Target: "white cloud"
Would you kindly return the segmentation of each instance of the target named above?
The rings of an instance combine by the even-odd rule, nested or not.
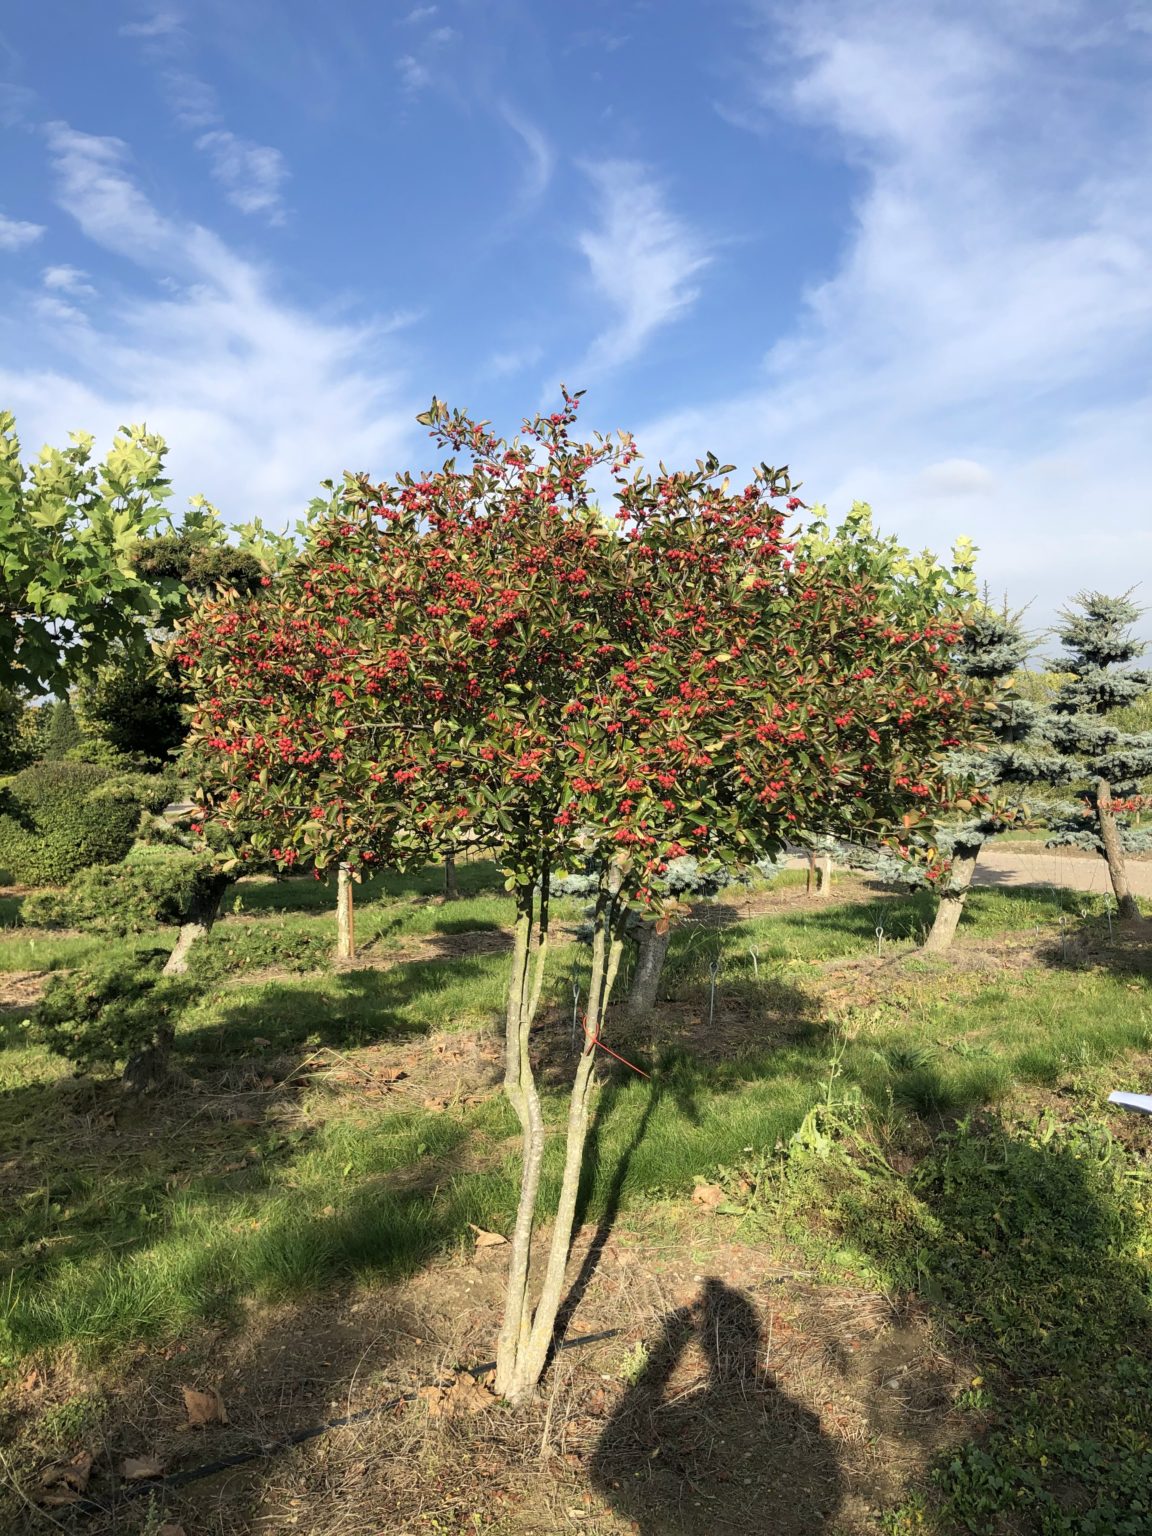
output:
[[[196,147],[207,152],[211,158],[213,175],[224,187],[228,200],[243,212],[265,214],[271,223],[284,222],[280,188],[288,173],[283,157],[277,149],[245,142],[227,130],[214,130],[197,138]]]
[[[952,458],[926,466],[915,480],[915,488],[927,497],[947,498],[990,494],[995,488],[995,478],[986,467],[970,459]]]
[[[126,261],[119,293],[135,280],[136,294],[102,308],[85,324],[50,293],[30,329],[19,367],[0,365],[0,396],[15,409],[25,443],[64,442],[69,431],[83,426],[104,442],[121,422],[145,420],[169,439],[174,480],[181,496],[203,490],[236,522],[256,515],[279,527],[300,514],[322,479],[352,468],[387,474],[417,440],[411,417],[424,401],[403,398],[400,379],[380,363],[383,336],[409,319],[402,314],[376,324],[355,324],[282,299],[269,273],[236,254],[210,230],[169,217],[146,198],[132,177],[126,146],[55,124],[50,139],[58,202],[91,241]],[[67,354],[67,372],[35,358],[52,356],[45,346]]]
[[[178,123],[190,129],[204,128],[221,123],[221,115],[215,91],[210,85],[191,72],[180,69],[165,69],[161,75],[161,83],[168,97],[168,105]]]
[[[520,140],[527,153],[526,171],[518,199],[522,211],[539,200],[550,184],[555,166],[555,153],[549,141],[538,127],[519,113],[508,102],[501,102],[498,107],[499,114],[507,125]]]
[[[16,220],[0,214],[0,251],[17,251],[23,249],[37,241],[45,232],[44,226],[26,221]]]
[[[459,35],[452,27],[445,26],[434,29],[429,35],[429,41],[436,45],[444,45],[456,39]]]
[[[505,377],[522,372],[540,363],[543,358],[543,350],[541,346],[533,344],[523,348],[498,351],[489,358],[486,371],[493,377]]]
[[[411,54],[404,54],[397,59],[396,66],[400,74],[402,87],[410,94],[416,94],[431,83],[431,72],[426,65]]]
[[[655,453],[715,451],[747,467],[766,457],[786,458],[820,500],[867,499],[911,541],[944,544],[959,530],[978,536],[989,581],[1039,592],[1045,611],[1087,580],[1107,588],[1129,586],[1132,560],[1106,531],[1110,522],[1146,528],[1152,469],[1151,417],[1128,408],[1152,341],[1152,202],[1144,169],[1152,142],[1152,104],[1136,75],[1116,67],[1152,53],[1114,13],[1083,0],[1025,0],[1013,7],[977,0],[960,9],[941,0],[911,6],[904,0],[803,0],[796,6],[765,5],[764,62],[773,62],[772,85],[761,90],[761,110],[798,119],[858,170],[863,186],[851,211],[845,254],[833,276],[809,290],[795,325],[766,343],[762,384],[655,422],[645,433]],[[1104,517],[1089,512],[1105,476],[1116,501]],[[1068,466],[1062,488],[1046,466],[1057,449]],[[993,489],[969,468],[992,475]]]
[[[42,281],[45,288],[54,292],[65,293],[78,297],[93,296],[97,290],[86,280],[87,274],[78,268],[64,264],[46,267],[42,274]]]
[[[404,24],[414,25],[437,14],[439,9],[438,5],[419,5],[410,10],[403,19]]]
[[[183,31],[181,16],[176,10],[161,8],[143,21],[123,24],[118,30],[120,35],[148,40],[166,39]]]
[[[701,238],[666,208],[661,187],[650,179],[644,167],[634,162],[613,160],[585,167],[597,192],[599,220],[596,228],[584,231],[578,238],[579,247],[588,261],[593,282],[614,312],[614,321],[596,338],[583,365],[582,376],[628,362],[641,352],[654,333],[687,311],[699,295],[691,280],[711,260]]]

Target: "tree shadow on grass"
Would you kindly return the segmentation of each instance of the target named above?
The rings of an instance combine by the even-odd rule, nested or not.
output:
[[[296,982],[274,980],[247,984],[255,990],[235,998],[222,1009],[213,1005],[209,1023],[197,1024],[195,1017],[177,1035],[177,1049],[195,1059],[207,1060],[246,1051],[258,1038],[274,1049],[297,1048],[313,1037],[318,1043],[336,1046],[364,1045],[418,1038],[449,1022],[453,998],[473,999],[473,1006],[483,1006],[482,998],[499,1007],[499,983],[479,955],[401,964],[386,969],[371,967],[335,971],[319,984],[310,976]],[[246,986],[243,977],[234,977],[230,985],[238,991]]]
[[[974,1362],[972,1439],[952,1451],[937,1473],[942,1517],[964,1529],[1080,1533],[1152,1530],[1152,1327],[1148,1301],[1151,1276],[1145,1253],[1151,1237],[1145,1168],[1123,1153],[1102,1127],[1024,1128],[988,1115],[943,1137],[907,1184],[884,1180],[839,1189],[834,1209],[840,1232],[901,1286],[924,1296],[946,1338]]]
[[[790,1536],[814,1536],[828,1529],[842,1498],[842,1478],[834,1448],[815,1415],[781,1389],[763,1363],[764,1349],[757,1313],[747,1297],[714,1277],[707,1279],[695,1301],[667,1315],[659,1334],[638,1359],[639,1371],[607,1425],[596,1447],[591,1469],[594,1483],[616,1510],[632,1519],[638,1532],[656,1536],[709,1536],[719,1530]]]

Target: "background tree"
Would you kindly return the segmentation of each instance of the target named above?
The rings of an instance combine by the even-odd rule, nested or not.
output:
[[[533,1391],[551,1346],[573,1227],[598,1045],[631,911],[662,912],[657,877],[689,851],[704,867],[743,864],[783,848],[795,827],[822,821],[905,840],[930,837],[933,811],[947,787],[942,762],[972,708],[947,665],[956,634],[952,574],[940,569],[910,580],[875,542],[843,538],[818,566],[794,556],[777,498],[798,509],[787,473],[762,466],[754,482],[735,494],[713,456],[686,471],[628,472],[636,452],[629,437],[574,442],[575,396],[559,412],[532,420],[512,443],[436,401],[424,419],[451,456],[437,472],[378,486],[352,476],[339,501],[312,524],[304,556],[254,600],[230,593],[204,605],[180,636],[180,652],[198,699],[191,741],[205,817],[230,840],[233,868],[267,857],[284,869],[311,858],[320,870],[344,858],[402,866],[447,855],[467,836],[496,853],[517,909],[505,1024],[505,1089],[522,1126],[523,1167],[497,1373],[497,1389],[515,1401]],[[538,1297],[533,1301],[532,1244],[546,1136],[528,1038],[544,991],[551,872],[587,860],[598,870],[584,1044],[574,1075],[558,1206]],[[590,503],[588,473],[603,464],[615,477],[616,516],[609,522]]]
[[[1017,617],[995,611],[985,603],[976,607],[968,617],[954,663],[958,672],[989,690],[991,740],[979,750],[959,749],[949,763],[973,808],[973,814],[942,833],[941,845],[949,855],[950,867],[942,886],[934,921],[923,948],[936,953],[951,946],[970,889],[981,849],[989,839],[1014,828],[1037,823],[1036,806],[1031,790],[1039,783],[1057,784],[1069,774],[1073,765],[1052,743],[1057,721],[1051,707],[1017,696],[1012,686],[1013,677],[1023,665],[1031,647]]]
[[[142,648],[147,644],[143,620],[154,620],[164,609],[176,583],[145,577],[136,565],[138,543],[164,521],[169,485],[163,474],[164,441],[141,426],[122,428],[102,464],[92,463],[92,437],[75,432],[67,449],[46,448],[29,468],[23,466],[12,414],[0,411],[0,688],[24,690],[27,694],[64,693],[81,667],[98,664],[115,644]]]
[[[1140,918],[1140,909],[1128,886],[1124,854],[1152,848],[1152,837],[1130,825],[1127,814],[1141,803],[1141,780],[1152,773],[1152,731],[1125,731],[1110,718],[1116,711],[1134,708],[1152,692],[1152,671],[1131,666],[1147,649],[1131,632],[1143,611],[1125,594],[1117,598],[1094,592],[1079,593],[1073,607],[1063,611],[1056,633],[1066,654],[1051,669],[1067,674],[1054,700],[1056,746],[1076,762],[1071,774],[1081,782],[1077,803],[1053,821],[1052,845],[1071,845],[1095,851],[1105,858],[1120,917]]]
[[[16,692],[0,688],[0,776],[16,773],[31,761],[33,756],[31,734],[27,717],[30,712],[24,699]]]
[[[284,553],[279,544],[262,539],[264,531],[257,522],[245,528],[240,545],[229,542],[228,532],[216,509],[200,497],[193,498],[181,526],[144,538],[136,548],[135,566],[143,578],[172,590],[164,611],[147,627],[150,649],[117,644],[106,661],[82,678],[75,693],[85,733],[114,753],[157,768],[177,754],[186,736],[188,696],[176,665],[163,646],[174,624],[186,617],[195,601],[226,588],[249,594],[257,589]]]

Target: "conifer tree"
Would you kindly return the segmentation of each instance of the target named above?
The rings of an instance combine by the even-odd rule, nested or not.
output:
[[[1074,846],[1099,853],[1106,861],[1120,918],[1138,919],[1142,913],[1128,886],[1124,855],[1152,848],[1152,836],[1130,825],[1126,813],[1142,804],[1141,781],[1152,774],[1152,731],[1125,732],[1109,719],[1115,711],[1136,704],[1152,693],[1152,670],[1131,666],[1148,648],[1131,633],[1143,612],[1127,592],[1118,598],[1095,592],[1081,592],[1074,600],[1074,606],[1063,611],[1056,632],[1067,655],[1052,663],[1050,669],[1067,675],[1053,703],[1055,746],[1073,760],[1066,782],[1077,783],[1077,801],[1054,820],[1050,846]]]
[[[943,884],[935,918],[923,948],[931,953],[951,946],[970,889],[981,849],[989,839],[1035,819],[1028,803],[1029,785],[1064,783],[1074,767],[1054,743],[1056,723],[1052,710],[1014,694],[1011,676],[1023,666],[1031,646],[1016,616],[994,610],[985,603],[970,614],[954,664],[957,671],[989,688],[993,702],[991,718],[992,742],[981,750],[959,747],[948,764],[958,779],[971,787],[971,814],[960,825],[950,828],[941,841],[950,858],[950,868]]]
[[[1031,803],[1030,789],[1039,784],[1054,785],[1068,783],[1077,766],[1055,743],[1061,724],[1051,707],[1020,697],[1013,687],[1013,676],[1023,665],[1031,647],[1017,617],[983,603],[971,610],[952,664],[955,671],[989,692],[991,740],[979,747],[957,746],[947,763],[954,780],[969,791],[956,802],[959,809],[968,813],[962,822],[939,828],[938,848],[949,860],[934,921],[923,948],[936,953],[950,948],[962,915],[981,850],[989,840],[1009,830],[1036,823],[1041,810]],[[930,883],[930,868],[912,863],[883,847],[857,845],[833,838],[820,838],[813,845],[842,864],[862,869],[888,884],[917,888]]]

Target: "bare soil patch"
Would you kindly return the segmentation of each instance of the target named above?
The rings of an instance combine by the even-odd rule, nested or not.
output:
[[[967,1381],[964,1367],[939,1355],[925,1317],[860,1288],[822,1286],[767,1251],[730,1239],[730,1219],[699,1211],[668,1235],[620,1232],[598,1246],[589,1284],[570,1324],[569,1339],[610,1332],[612,1336],[558,1354],[537,1402],[519,1411],[497,1404],[456,1418],[421,1401],[402,1403],[289,1450],[153,1495],[162,1518],[196,1533],[396,1533],[433,1531],[655,1533],[854,1533],[875,1530],[875,1515],[960,1427],[953,1400]],[[154,1457],[169,1474],[247,1454],[328,1419],[361,1412],[486,1362],[494,1351],[506,1250],[494,1247],[437,1264],[407,1284],[328,1297],[308,1307],[253,1308],[238,1332],[193,1331],[175,1347],[140,1348],[124,1370],[90,1376],[61,1367],[37,1369],[0,1400],[5,1436],[19,1447],[23,1492],[35,1502],[46,1457],[34,1455],[37,1418],[83,1395],[86,1421],[50,1455],[93,1455],[89,1493],[107,1507],[77,1525],[94,1536],[146,1529],[148,1499],[120,1502],[125,1458]],[[228,1423],[190,1428],[184,1386],[220,1394]],[[42,1529],[42,1516],[10,1505],[13,1532]],[[594,1237],[583,1232],[573,1261],[579,1267]]]

